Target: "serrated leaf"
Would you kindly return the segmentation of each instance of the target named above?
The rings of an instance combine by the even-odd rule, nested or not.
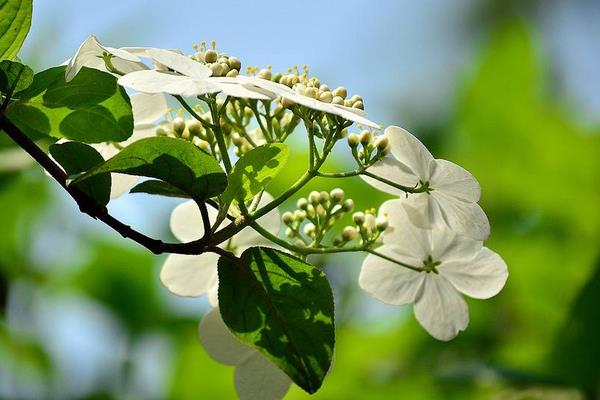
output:
[[[309,393],[314,393],[319,389],[331,364],[335,342],[334,323],[334,308],[332,292],[325,274],[304,261],[280,251],[268,248],[255,247],[245,250],[238,262],[225,257],[220,258],[218,264],[219,287],[218,292],[220,312],[225,323],[238,339],[256,349],[280,368],[299,386]]]
[[[55,160],[59,163],[68,175],[75,175],[86,171],[104,162],[103,157],[93,148],[85,144],[76,142],[66,142],[50,146],[50,153]],[[76,184],[80,189],[99,203],[105,206],[110,201],[111,183],[111,177],[109,173],[104,173],[96,176],[86,181]]]
[[[20,100],[11,104],[6,113],[9,119],[29,136],[44,135],[87,143],[97,143],[109,141],[121,142],[129,138],[133,132],[133,116],[129,97],[123,88],[117,84],[116,78],[109,73],[84,67],[72,81],[67,83],[64,78],[65,66],[59,66],[36,74],[30,87],[19,94]]]
[[[160,181],[156,180],[149,180],[142,182],[131,189],[129,193],[144,193],[152,195],[158,195],[167,197],[182,198],[189,198],[190,196],[184,192],[177,188],[165,182]]]
[[[240,158],[234,166],[228,180],[228,186],[223,195],[223,201],[227,204],[234,200],[241,201],[248,201],[261,191],[264,190],[274,177],[280,172],[288,158],[289,151],[287,145],[279,143],[274,144],[267,144],[254,148]]]
[[[10,95],[17,92],[27,89],[33,82],[33,70],[27,66],[20,63],[7,60],[0,61],[0,92]]]
[[[112,158],[78,178],[75,182],[80,182],[102,173],[113,172],[155,178],[167,183],[196,199],[207,199],[221,194],[227,185],[227,177],[216,160],[199,149],[191,143],[181,139],[166,137],[150,137],[135,142],[125,148]]]
[[[29,31],[31,25],[32,11],[33,7],[32,0],[0,0],[0,60],[10,59],[9,60],[15,59]]]

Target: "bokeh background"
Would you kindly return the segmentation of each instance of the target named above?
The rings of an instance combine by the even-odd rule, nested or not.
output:
[[[501,254],[509,264],[510,276],[505,289],[491,301],[469,301],[471,320],[468,330],[449,343],[435,342],[416,322],[409,307],[387,307],[359,291],[356,281],[361,261],[353,254],[313,260],[326,269],[336,292],[337,342],[335,365],[316,399],[600,399],[600,8],[596,0],[544,1],[481,0],[365,1],[348,0],[291,2],[156,0],[101,1],[36,0],[32,29],[20,56],[38,72],[67,60],[87,35],[94,33],[108,46],[154,46],[191,51],[192,44],[215,39],[220,49],[239,57],[245,65],[273,65],[274,71],[305,63],[329,86],[343,85],[364,97],[370,118],[383,124],[400,124],[421,138],[438,158],[446,158],[465,166],[480,180],[483,189],[482,204],[493,226],[488,246]],[[78,212],[76,205],[34,165],[24,169],[0,162],[0,398],[37,399],[234,399],[233,369],[211,361],[196,339],[197,322],[209,307],[205,299],[178,299],[160,285],[158,276],[163,257],[155,257]],[[177,201],[130,195],[110,203],[110,212],[147,233],[171,240],[167,217]],[[340,183],[363,209],[384,200],[357,179]],[[269,190],[276,193],[286,187],[304,164],[302,152]],[[351,168],[343,145],[339,145],[337,169]],[[309,398],[300,389],[292,388],[287,399]],[[331,189],[331,182],[315,181],[312,188]],[[301,150],[302,131],[294,139]]]

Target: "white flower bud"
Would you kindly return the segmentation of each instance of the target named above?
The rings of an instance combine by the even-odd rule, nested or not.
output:
[[[329,87],[325,84],[322,84],[319,88],[321,92],[326,92],[330,91]]]
[[[337,204],[341,203],[343,201],[345,194],[343,190],[339,188],[334,188],[330,193],[332,201]]]
[[[362,224],[364,228],[370,232],[373,232],[377,227],[376,218],[373,214],[367,213],[365,216],[364,223]]]
[[[343,105],[344,105],[344,99],[342,97],[333,95],[334,96],[331,102],[332,104]]]
[[[296,237],[297,235],[295,231],[291,228],[287,227],[285,231],[287,237],[292,238]]]
[[[358,236],[358,231],[355,227],[347,226],[343,229],[342,234],[342,236],[343,240],[347,242],[356,239]]]
[[[230,68],[230,69],[240,71],[241,69],[241,61],[236,57],[230,57],[227,62]]]
[[[317,205],[319,206],[316,206],[316,210],[317,214],[319,217],[324,218],[326,216],[326,212],[325,208],[321,205]]]
[[[352,199],[348,199],[342,204],[342,208],[344,212],[352,212],[354,209],[354,203]]]
[[[156,136],[168,136],[168,132],[162,127],[157,127],[155,132]]]
[[[345,99],[347,96],[347,89],[344,87],[338,87],[333,91],[333,95],[341,97],[343,99]]]
[[[202,129],[202,124],[198,121],[194,119],[187,122],[187,128],[190,134],[197,136],[201,133]]]
[[[330,194],[329,193],[325,191],[321,191],[320,194],[321,200],[320,198],[320,203],[324,205],[327,204],[330,198]]]
[[[303,198],[300,198],[297,202],[297,208],[302,210],[306,210],[308,203],[307,199]]]
[[[389,227],[389,222],[387,219],[387,218],[382,217],[378,217],[376,220],[376,227],[378,231],[383,232]]]
[[[258,73],[259,78],[265,79],[267,80],[271,80],[272,76],[272,72],[268,69],[263,69]]]
[[[387,137],[383,136],[382,136],[377,139],[376,147],[377,146],[378,151],[384,151],[388,148],[389,144],[389,140]]]
[[[230,68],[227,62],[220,62],[221,69],[221,73],[222,77],[224,74],[225,76],[230,72]]]
[[[352,104],[352,108],[363,110],[364,110],[364,103],[362,101],[358,101]]]
[[[218,77],[222,76],[222,72],[223,72],[221,64],[217,63],[213,63],[212,65],[211,63],[209,67],[212,71],[212,76],[217,77]]]
[[[360,137],[360,141],[362,145],[366,146],[371,143],[372,139],[372,133],[369,131],[365,130],[361,133]]]
[[[238,76],[239,74],[238,70],[234,69],[231,69],[226,75],[226,77],[234,78]]]
[[[352,217],[354,222],[358,225],[362,225],[365,221],[365,214],[362,212],[355,212]]]
[[[217,61],[218,57],[218,53],[214,50],[212,49],[210,49],[205,52],[204,57],[205,62],[209,63],[213,63]]]
[[[285,97],[281,99],[281,105],[286,108],[289,108],[296,104],[295,102]]]
[[[172,123],[173,129],[174,130],[176,134],[181,135],[184,131],[186,127],[186,123],[184,119],[180,117],[178,117],[174,119]]]
[[[282,216],[282,222],[287,225],[292,224],[290,223],[294,222],[294,216],[291,212],[287,211],[289,212],[284,212]]]
[[[350,99],[350,100],[353,104],[359,101],[362,102],[363,100],[361,96],[357,95],[353,95]]]
[[[294,220],[302,222],[305,218],[306,220],[307,215],[305,211],[301,210],[295,210],[294,213]]]
[[[314,236],[316,227],[315,226],[315,225],[311,223],[307,223],[303,228],[303,233],[309,237]]]
[[[314,206],[316,207],[320,202],[321,201],[321,197],[320,193],[316,191],[311,191],[308,197],[308,201]]]
[[[315,99],[317,98],[318,92],[314,87],[308,87],[304,89],[303,94],[308,97]]]
[[[355,147],[360,143],[360,136],[354,133],[353,133],[349,135],[347,140],[350,147],[354,148]]]
[[[325,91],[327,92],[321,92],[321,94],[319,96],[319,100],[326,103],[331,103],[333,99],[333,94],[329,91]]]

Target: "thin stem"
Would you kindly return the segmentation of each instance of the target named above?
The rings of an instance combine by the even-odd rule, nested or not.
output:
[[[319,177],[328,178],[343,178],[356,176],[360,175],[362,171],[360,170],[356,170],[354,171],[345,172],[339,173],[329,173],[317,172],[317,176]]]
[[[200,211],[202,219],[204,231],[204,236],[203,234],[202,240],[206,240],[210,235],[212,232],[209,216],[207,208],[205,201],[199,200],[194,199]]]
[[[213,129],[215,136],[221,155],[225,169],[228,175],[229,175],[232,169],[232,165],[229,157],[228,150],[222,130],[220,124],[220,112],[215,98],[212,98],[208,103],[212,118],[213,122]]]
[[[410,187],[398,184],[385,178],[379,176],[371,173],[365,170],[361,172],[361,174],[372,178],[378,180],[391,186],[407,193],[425,193],[431,190],[428,186],[421,183],[416,187]]]
[[[401,262],[383,254],[376,251],[377,250],[371,249],[365,249],[365,251],[372,254],[391,262],[403,267],[410,269],[417,272],[424,272],[425,270],[421,268],[417,267]]]

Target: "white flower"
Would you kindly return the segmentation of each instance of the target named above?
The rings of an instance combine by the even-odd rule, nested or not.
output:
[[[218,308],[213,308],[202,320],[199,325],[199,334],[200,340],[208,354],[217,361],[223,364],[235,366],[235,384],[238,395],[242,400],[278,400],[283,398],[289,389],[291,382],[289,377],[271,362],[264,357],[256,350],[238,341],[230,332],[222,319]]]
[[[148,69],[146,65],[142,63],[138,57],[126,48],[118,49],[104,46],[98,41],[96,37],[92,35],[87,38],[81,45],[74,56],[68,61],[65,73],[65,79],[68,83],[78,74],[82,67],[92,68],[108,72],[102,56],[105,52],[113,56],[112,61],[115,68],[124,73],[128,73]]]
[[[240,76],[238,79],[245,82],[248,88],[252,90],[257,90],[254,88],[259,88],[272,93],[277,97],[284,98],[311,109],[339,116],[346,120],[362,124],[373,128],[380,129],[380,125],[377,124],[364,117],[364,111],[354,108],[346,107],[341,105],[324,102],[297,92],[282,84],[268,80],[256,77],[250,77]]]
[[[186,56],[169,50],[159,49],[146,49],[143,55],[149,57],[158,65],[160,69],[132,72],[119,78],[120,85],[145,93],[165,93],[187,97],[194,97],[205,94],[222,92],[228,96],[266,100],[270,97],[256,91],[250,90],[243,86],[241,81],[236,78],[219,77],[211,78],[212,72],[207,66]],[[169,72],[166,68],[176,72]]]
[[[376,250],[381,254],[408,265],[423,269],[419,272],[372,254],[368,255],[363,264],[359,279],[360,287],[380,300],[388,304],[399,305],[414,303],[414,313],[421,325],[434,337],[440,340],[450,340],[467,327],[469,321],[467,305],[460,293],[479,299],[487,299],[497,294],[503,287],[508,276],[507,266],[498,254],[482,246],[482,242],[457,235],[444,226],[431,230],[418,228],[410,222],[400,200],[390,200],[382,205],[380,213],[389,219],[390,226],[383,236],[384,245]]]
[[[423,144],[406,130],[392,125],[385,130],[385,137],[389,140],[391,155],[384,158],[368,168],[368,172],[405,187],[415,187],[420,184],[428,184],[431,191],[427,193],[406,194],[403,190],[368,176],[361,175],[362,178],[374,187],[384,192],[399,196],[412,222],[420,227],[427,228],[441,224],[449,226],[454,232],[479,240],[484,240],[489,236],[490,228],[487,217],[477,202],[480,197],[480,186],[474,177],[467,171],[454,163],[441,159],[435,159]]]
[[[160,278],[163,284],[173,293],[180,296],[197,297],[208,294],[210,303],[214,306],[218,306],[217,293],[218,286],[217,271],[217,262],[219,255],[212,253],[205,253],[201,255],[188,255],[172,254],[168,256],[161,270]],[[188,242],[199,239],[203,236],[204,232],[202,218],[197,206],[194,201],[188,201],[175,208],[171,216],[171,229],[176,238],[182,242]],[[251,227],[247,227],[219,246],[231,250],[238,255],[248,248],[255,246],[272,246],[271,242],[256,232]],[[257,221],[266,229],[273,234],[278,235],[280,224],[279,210],[275,209]],[[272,196],[265,192],[260,199],[259,207],[266,205],[273,200]],[[217,211],[212,208],[208,208],[211,225],[216,221]],[[235,215],[235,211],[230,209],[230,213]]]

